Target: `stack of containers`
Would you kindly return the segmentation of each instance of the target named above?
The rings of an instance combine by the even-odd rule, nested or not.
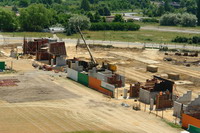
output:
[[[113,97],[114,95],[114,91],[107,89],[104,88],[100,85],[102,85],[102,81],[98,80],[98,79],[93,77],[89,77],[89,87],[94,89],[106,95]]]
[[[68,79],[69,78],[84,85],[89,87],[102,93],[109,96],[114,97],[115,93],[115,88],[118,87],[122,87],[124,83],[122,82],[126,81],[122,79],[123,77],[119,75],[113,74],[112,71],[107,70],[99,72],[97,72],[96,68],[92,68],[94,69],[88,71],[88,73],[82,71],[83,66],[79,66],[79,61],[75,61],[75,63],[71,62],[70,63],[71,68],[67,68],[68,75]],[[113,82],[108,82],[108,80],[109,80]],[[116,85],[116,83],[119,84],[121,85]],[[115,77],[114,78],[114,79],[111,78]],[[115,81],[112,81],[113,79]]]
[[[78,72],[78,82],[86,86],[90,85],[89,84],[89,78],[87,74],[82,73]]]

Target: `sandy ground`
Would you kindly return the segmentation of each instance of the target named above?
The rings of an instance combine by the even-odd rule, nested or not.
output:
[[[6,57],[1,57],[0,60],[5,60],[9,67],[13,61],[13,67],[18,73],[12,74],[0,75],[0,79],[13,78],[17,78],[20,82],[17,87],[0,87],[0,132],[3,133],[50,133],[48,132],[57,133],[75,131],[88,130],[101,131],[103,130],[117,132],[153,133],[176,133],[180,132],[179,130],[172,128],[154,114],[149,114],[148,109],[144,113],[144,105],[142,105],[142,111],[135,111],[131,108],[122,107],[121,103],[126,102],[130,105],[134,104],[133,99],[126,100],[124,99],[110,99],[104,96],[100,93],[79,84],[66,78],[67,73],[57,73],[36,70],[30,64],[34,61],[31,59],[22,59],[18,60]],[[181,74],[182,80],[189,80],[194,84],[187,84],[177,85],[176,90],[180,95],[188,90],[194,90],[194,98],[199,93],[200,87],[195,80],[199,81],[200,73],[194,69],[187,68],[183,66],[178,66],[162,61],[164,54],[159,52],[156,50],[146,50],[114,48],[112,49],[101,48],[99,49],[92,49],[92,51],[99,64],[103,61],[115,63],[118,65],[118,72],[127,77],[127,83],[142,82],[152,77],[155,73],[146,72],[146,66],[149,64],[154,64],[159,66],[159,72],[156,74],[161,74],[171,72],[177,72]],[[79,48],[76,51],[75,47],[68,47],[67,51],[69,56],[68,58],[79,57],[83,59],[89,60],[89,56],[87,51]],[[172,121],[175,119],[171,116],[172,112],[172,109],[164,112],[164,118]]]
[[[137,112],[130,109],[132,108],[125,108],[120,105],[120,101],[113,99],[108,99],[101,94],[95,91],[81,85],[75,82],[55,74],[52,72],[45,72],[37,70],[26,72],[22,75],[17,73],[15,76],[1,76],[0,78],[17,78],[20,82],[17,87],[0,87],[0,133],[32,133],[67,132],[81,130],[92,130],[96,131],[103,130],[121,132],[151,133],[155,132],[172,133],[178,132],[177,130],[170,127],[154,115],[142,112]]]

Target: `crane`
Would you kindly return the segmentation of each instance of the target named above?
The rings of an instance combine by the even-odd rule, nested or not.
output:
[[[77,26],[78,30],[78,32],[79,32],[84,43],[85,44],[90,56],[91,60],[90,68],[92,68],[98,66],[98,64],[92,54],[89,46],[86,42],[86,41],[83,35],[79,26]]]

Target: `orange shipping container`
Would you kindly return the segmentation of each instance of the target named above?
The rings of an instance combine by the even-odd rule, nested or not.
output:
[[[106,95],[113,97],[113,93],[110,91],[101,87],[101,81],[93,77],[89,77],[89,87],[94,89]]]
[[[200,128],[200,119],[195,118],[186,114],[183,114],[182,117],[182,127],[186,129],[189,127],[189,124],[194,126]]]

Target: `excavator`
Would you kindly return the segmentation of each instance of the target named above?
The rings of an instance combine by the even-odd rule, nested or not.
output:
[[[89,53],[91,60],[90,65],[89,63],[89,68],[87,69],[92,69],[93,67],[97,67],[99,65],[93,56],[90,49],[89,45],[87,44],[85,39],[83,35],[79,26],[77,28],[80,35]],[[102,65],[102,69],[106,69],[110,70],[114,72],[117,71],[117,66],[114,64],[107,63],[107,64],[103,62]]]

